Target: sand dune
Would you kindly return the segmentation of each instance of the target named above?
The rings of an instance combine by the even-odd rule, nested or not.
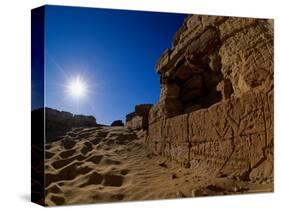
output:
[[[131,130],[124,127],[95,127],[93,128],[77,128],[67,133],[64,138],[58,141],[46,144],[46,151],[45,155],[46,159],[45,179],[46,189],[46,204],[51,205],[91,203],[114,201],[145,200],[184,197],[246,193],[270,191],[273,186],[271,181],[263,182],[245,182],[224,178],[212,178],[190,169],[182,167],[178,164],[168,160],[160,156],[155,155],[143,145],[143,133]]]

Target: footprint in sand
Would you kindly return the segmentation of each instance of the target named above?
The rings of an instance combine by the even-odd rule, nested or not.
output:
[[[65,136],[61,141],[62,147],[66,149],[73,149],[76,144],[75,140],[69,136]]]
[[[56,184],[53,185],[48,188],[48,192],[49,192],[57,194],[62,194],[63,193],[60,187]]]
[[[108,165],[119,165],[122,163],[120,161],[111,159],[109,158],[105,159],[102,161],[103,164]]]
[[[109,132],[103,131],[98,131],[96,137],[96,138],[100,138],[101,139],[106,138],[106,137],[108,133]]]
[[[99,164],[102,159],[104,156],[102,155],[95,155],[91,157],[86,160],[92,162],[94,162],[92,163]]]
[[[94,145],[96,145],[100,143],[101,142],[101,138],[96,138],[92,140],[89,141]]]
[[[91,131],[89,132],[83,132],[77,135],[77,138],[80,139],[86,139],[92,136],[93,133]]]
[[[81,175],[83,175],[92,171],[92,168],[90,168],[86,166],[80,166],[84,164],[82,163],[84,162],[76,161],[63,167],[58,171],[54,173],[46,173],[45,176],[45,182],[46,186],[48,186],[53,182],[57,182],[62,180],[67,181],[72,180],[78,176]]]
[[[73,156],[73,157],[62,160],[54,161],[52,164],[52,165],[55,169],[59,169],[69,164],[73,161],[78,160],[76,161],[81,161],[85,159],[85,157],[81,155],[75,155],[77,156]]]
[[[85,183],[79,186],[82,187],[89,185],[95,184],[98,185],[96,184],[101,184],[104,178],[103,175],[100,174],[96,172],[93,172],[90,176],[86,183]]]
[[[87,153],[92,151],[93,149],[92,144],[90,142],[86,141],[84,144],[83,148],[81,149],[81,153],[84,155],[88,154]]]
[[[105,175],[99,173],[95,171],[92,173],[91,173],[88,179],[85,183],[81,184],[80,187],[84,187],[90,185],[101,185],[106,186],[119,187],[123,185],[124,177],[120,175],[109,174],[105,174]]]
[[[113,186],[118,187],[122,186],[124,178],[125,177],[118,175],[114,175],[108,174],[104,176],[104,180],[103,185],[108,186]]]
[[[69,157],[73,155],[74,153],[75,155],[76,150],[75,149],[71,149],[71,150],[61,152],[59,155],[60,157],[64,159]]]
[[[51,152],[47,151],[45,151],[45,158],[47,159],[51,159],[55,154]]]

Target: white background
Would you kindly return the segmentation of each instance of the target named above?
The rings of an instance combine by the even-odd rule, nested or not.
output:
[[[242,195],[232,196],[174,200],[170,200],[107,204],[54,207],[48,210],[62,211],[66,210],[70,212],[79,210],[88,211],[131,211],[192,211],[212,210],[221,211],[276,211],[281,204],[280,185],[280,133],[279,125],[280,114],[278,106],[280,102],[280,84],[280,50],[280,16],[281,7],[278,0],[209,0],[106,0],[52,0],[48,1],[34,0],[1,0],[0,7],[0,104],[0,211],[6,211],[21,210],[32,211],[47,210],[42,207],[29,202],[30,193],[30,95],[30,9],[47,3],[53,4],[98,7],[177,12],[220,15],[275,18],[275,128],[275,194],[269,194]]]

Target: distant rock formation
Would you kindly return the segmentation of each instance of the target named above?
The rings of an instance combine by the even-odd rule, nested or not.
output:
[[[219,176],[228,176],[244,180],[273,177],[273,63],[273,21],[262,19],[193,15],[186,19],[174,38],[172,47],[163,53],[156,65],[157,72],[160,76],[161,90],[160,101],[149,110],[148,127],[146,144],[157,153],[177,161],[185,166],[200,169],[205,172],[213,173]],[[139,126],[135,113],[128,115],[126,125],[131,126]]]
[[[71,130],[74,127],[90,127],[97,126],[96,120],[94,116],[76,115],[74,115],[71,113],[63,111],[59,111],[51,108],[45,108],[45,113],[46,133],[46,138],[47,142],[52,141],[57,139],[61,136],[65,135],[66,132]]]
[[[124,126],[124,124],[122,120],[116,120],[112,122],[111,125],[112,126]]]
[[[141,104],[135,106],[135,111],[131,113],[126,116],[126,125],[128,128],[135,129],[147,129],[148,125],[148,119],[149,111],[152,107],[154,105],[150,104]]]

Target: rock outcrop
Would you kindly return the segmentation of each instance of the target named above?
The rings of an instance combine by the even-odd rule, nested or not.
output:
[[[248,18],[226,17],[193,15],[187,18],[175,36],[171,48],[165,51],[158,61],[156,66],[157,72],[160,76],[161,90],[159,102],[150,109],[149,114],[146,144],[157,153],[177,161],[185,166],[222,176],[228,176],[245,180],[257,178],[268,178],[273,177],[273,55],[273,24],[272,20]]]
[[[112,126],[124,126],[124,124],[122,120],[116,120],[112,122],[111,125]]]
[[[141,104],[135,106],[135,111],[131,113],[126,116],[126,125],[128,128],[135,129],[147,129],[148,125],[148,118],[149,112],[153,105],[151,104]]]
[[[45,108],[46,128],[46,138],[47,142],[52,141],[57,139],[61,136],[65,135],[66,132],[71,130],[74,127],[93,127],[98,125],[94,116],[76,115],[74,115],[71,113],[63,111],[59,111],[51,108]]]

